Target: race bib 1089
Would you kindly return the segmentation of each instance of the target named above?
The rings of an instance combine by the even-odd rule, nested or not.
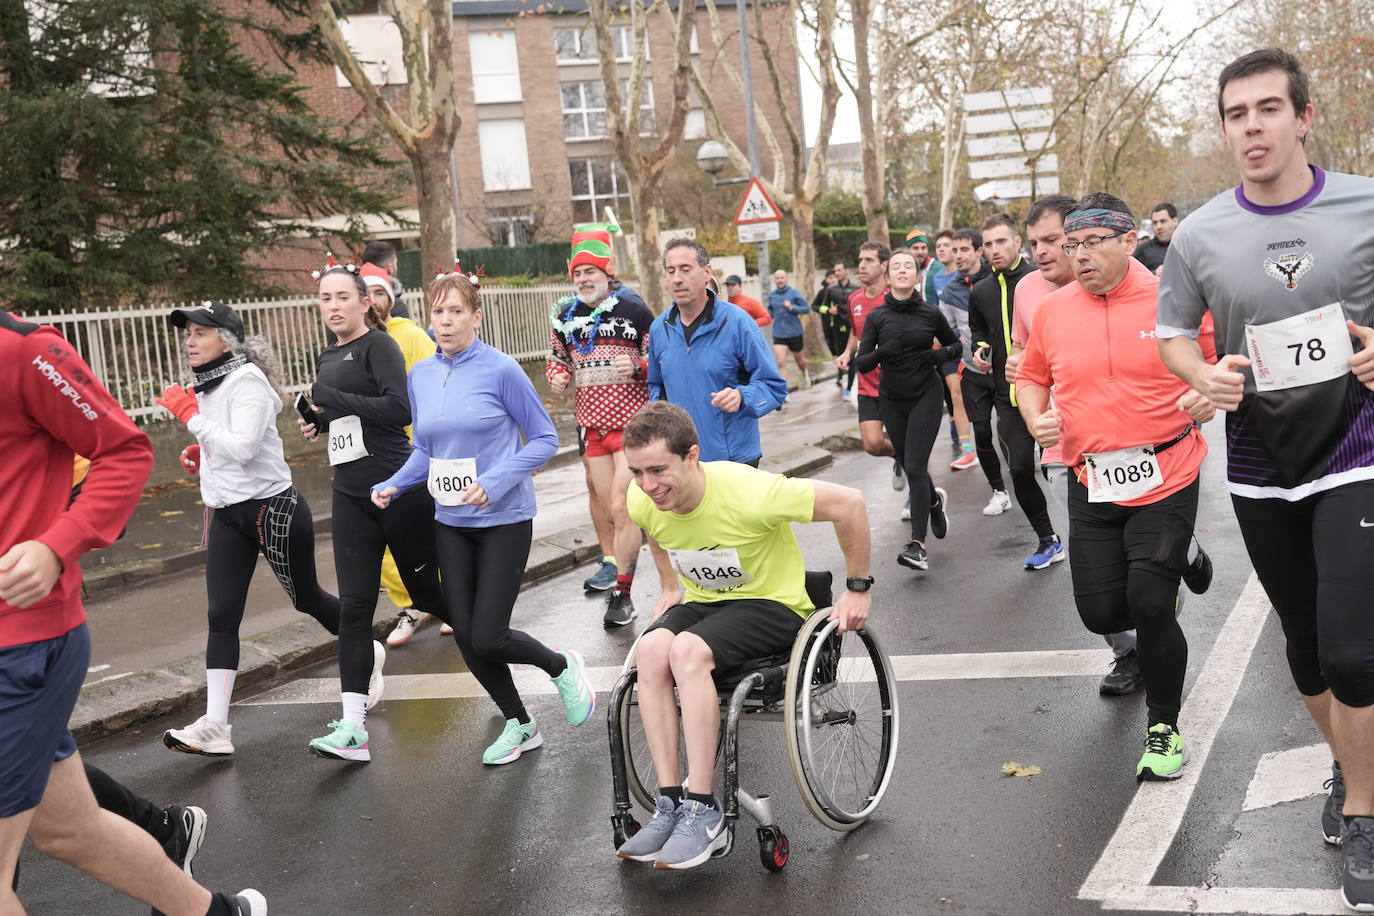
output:
[[[1315,384],[1341,377],[1349,372],[1353,348],[1342,307],[1338,302],[1299,315],[1261,325],[1246,325],[1246,339],[1257,389],[1262,392],[1279,390]]]
[[[1153,446],[1138,446],[1108,452],[1084,454],[1085,482],[1089,491],[1089,502],[1126,502],[1139,498],[1165,483]]]
[[[704,589],[718,591],[733,589],[752,581],[753,577],[743,570],[737,549],[723,548],[707,551],[669,550],[670,560],[674,568],[683,578]]]

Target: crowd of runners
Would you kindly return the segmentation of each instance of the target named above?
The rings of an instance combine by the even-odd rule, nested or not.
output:
[[[707,249],[689,238],[668,242],[662,264],[671,298],[658,315],[616,276],[610,225],[580,225],[571,239],[571,295],[553,304],[546,378],[555,395],[571,395],[601,557],[583,587],[605,593],[605,626],[633,624],[636,565],[647,540],[661,591],[639,647],[641,710],[661,792],[655,817],[620,849],[621,857],[674,869],[700,866],[725,841],[711,763],[720,724],[710,672],[786,650],[811,608],[792,522],[831,521],[846,565],[846,586],[830,613],[844,630],[865,624],[873,588],[867,502],[856,489],[763,472],[759,418],[786,407],[792,365],[797,386],[810,386],[802,316],[818,319],[835,362],[837,395],[855,405],[863,450],[892,462],[892,487],[908,491],[909,538],[895,561],[914,574],[939,571],[942,553],[977,549],[950,532],[949,495],[938,479],[978,467],[988,483],[987,517],[1019,510],[1035,535],[1022,565],[1034,573],[1068,559],[1073,599],[1084,626],[1110,643],[1116,662],[1098,687],[1103,695],[1147,694],[1137,780],[1177,779],[1189,757],[1179,720],[1188,649],[1183,596],[1208,589],[1213,565],[1193,531],[1207,446],[1200,427],[1225,412],[1228,490],[1253,567],[1281,621],[1293,681],[1334,756],[1319,828],[1344,853],[1343,896],[1351,907],[1374,911],[1374,563],[1374,179],[1322,171],[1304,152],[1314,114],[1304,70],[1290,53],[1264,49],[1232,61],[1218,79],[1218,116],[1241,181],[1181,219],[1173,203],[1154,207],[1150,239],[1125,202],[1108,192],[1033,200],[1023,221],[998,212],[974,227],[912,233],[900,248],[866,241],[810,300],[777,271],[761,304],[731,274],[718,295]],[[219,758],[235,753],[229,718],[248,586],[261,553],[295,607],[337,638],[340,713],[301,749],[348,763],[372,759],[367,714],[383,694],[387,647],[372,637],[380,587],[403,609],[387,641],[393,650],[436,619],[506,722],[498,739],[478,752],[486,765],[510,765],[546,740],[512,680],[511,664],[533,665],[551,678],[572,728],[589,722],[598,702],[580,657],[512,627],[537,508],[532,477],[557,451],[558,433],[533,383],[515,360],[484,342],[481,279],[456,266],[427,285],[427,318],[408,318],[385,268],[329,261],[317,274],[320,315],[330,335],[308,394],[289,399],[273,347],[219,301],[171,311],[187,374],[157,399],[194,439],[180,455],[207,508],[205,714],[161,737],[170,750]],[[0,533],[0,913],[19,913],[17,861],[22,839],[167,914],[265,914],[261,892],[210,893],[190,877],[207,819],[197,807],[158,807],[82,761],[67,726],[89,659],[79,557],[118,538],[153,465],[151,444],[57,331],[0,312],[0,388],[15,408],[0,417],[0,460],[15,488]],[[311,508],[293,484],[276,418],[286,408],[332,468],[333,551],[339,595],[327,593],[317,578]],[[948,430],[952,457],[932,474],[934,446]]]

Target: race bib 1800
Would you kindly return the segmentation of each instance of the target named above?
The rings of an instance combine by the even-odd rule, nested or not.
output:
[[[1341,377],[1349,372],[1353,348],[1342,307],[1338,302],[1286,319],[1260,325],[1246,325],[1246,339],[1257,389],[1261,392],[1279,390],[1315,384]]]
[[[732,547],[706,551],[669,550],[670,560],[675,570],[684,578],[702,588],[715,591],[732,589],[752,581],[753,577],[742,569],[738,551]]]
[[[1164,481],[1153,446],[1138,446],[1108,452],[1084,454],[1085,482],[1089,491],[1089,502],[1127,502],[1140,497],[1162,485]]]
[[[354,415],[334,419],[330,424],[328,434],[328,459],[331,466],[347,463],[369,455],[364,442],[360,417]]]
[[[464,490],[475,482],[478,475],[475,458],[447,459],[431,458],[429,468],[428,489],[437,504],[445,506],[457,506],[462,504],[461,497]]]

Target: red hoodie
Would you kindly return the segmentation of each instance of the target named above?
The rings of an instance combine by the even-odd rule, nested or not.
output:
[[[57,638],[85,622],[79,559],[88,550],[109,545],[118,536],[136,506],[154,463],[150,440],[123,411],[77,353],[54,328],[26,323],[0,310],[0,396],[7,406],[0,413],[0,478],[6,485],[5,510],[0,515],[0,556],[20,541],[37,540],[50,547],[62,562],[64,570],[50,595],[22,610],[0,600],[0,648]],[[80,496],[69,505],[74,454],[86,455],[92,463]]]

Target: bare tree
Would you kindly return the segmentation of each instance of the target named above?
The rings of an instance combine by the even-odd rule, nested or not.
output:
[[[627,0],[633,55],[625,94],[621,92],[619,68],[613,42],[613,7],[610,0],[588,0],[588,10],[595,36],[607,107],[610,135],[620,167],[627,178],[641,289],[645,301],[658,310],[664,302],[659,243],[661,196],[664,172],[674,155],[688,113],[691,68],[691,38],[695,21],[695,2],[680,2],[674,24],[674,53],[673,88],[669,120],[653,145],[645,146],[641,104],[647,61],[648,16],[656,5],[668,10],[665,0],[654,0],[647,8],[643,0]]]
[[[452,148],[460,122],[455,103],[452,42],[453,18],[451,0],[381,0],[381,8],[392,18],[400,33],[407,78],[407,115],[397,111],[369,79],[362,64],[348,45],[339,22],[345,18],[337,0],[305,0],[331,57],[372,116],[394,140],[411,165],[418,198],[422,260],[426,266],[451,263],[456,245],[450,165]]]

